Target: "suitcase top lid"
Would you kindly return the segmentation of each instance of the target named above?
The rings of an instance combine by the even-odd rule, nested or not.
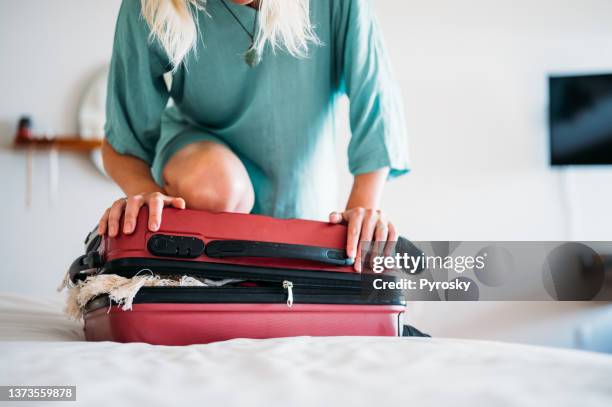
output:
[[[99,250],[106,262],[129,258],[146,258],[167,259],[228,264],[317,270],[339,272],[354,272],[352,265],[354,261],[346,256],[346,226],[315,221],[292,219],[277,219],[265,216],[230,213],[217,213],[169,208],[164,210],[159,231],[151,232],[147,227],[148,209],[143,207],[138,217],[135,231],[129,235],[121,234],[112,238],[105,235]]]
[[[144,207],[138,216],[135,232],[129,235],[120,234],[116,237],[98,236],[95,230],[86,241],[86,253],[75,260],[69,270],[70,279],[74,282],[95,274],[105,273],[131,277],[146,269],[161,275],[191,275],[212,278],[234,278],[276,282],[289,277],[296,283],[320,286],[353,287],[363,282],[364,276],[354,270],[351,259],[347,259],[345,252],[346,226],[314,221],[293,219],[283,220],[264,216],[228,213],[214,213],[190,210],[164,209],[160,230],[151,233],[147,228],[148,210]],[[419,255],[421,250],[400,236],[394,250]],[[392,275],[379,275],[375,277],[395,279]]]

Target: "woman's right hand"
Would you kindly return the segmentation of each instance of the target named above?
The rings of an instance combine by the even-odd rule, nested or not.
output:
[[[111,237],[117,236],[121,227],[120,222],[122,214],[124,219],[122,229],[124,234],[131,234],[135,229],[137,216],[141,208],[145,205],[149,207],[149,215],[148,224],[149,230],[154,232],[158,230],[161,223],[162,211],[165,206],[170,206],[180,209],[185,209],[185,202],[183,198],[167,196],[160,192],[148,193],[133,195],[126,198],[122,198],[114,202],[111,207],[106,210],[99,222],[98,233],[103,236],[106,232]]]

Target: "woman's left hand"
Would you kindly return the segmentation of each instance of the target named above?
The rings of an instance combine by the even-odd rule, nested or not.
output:
[[[380,210],[370,209],[366,209],[362,207],[357,207],[340,212],[332,212],[329,219],[331,223],[346,223],[348,226],[346,251],[348,256],[355,259],[354,267],[356,271],[361,272],[361,258],[362,242],[376,242],[397,241],[397,232],[393,224],[387,220],[386,216]]]

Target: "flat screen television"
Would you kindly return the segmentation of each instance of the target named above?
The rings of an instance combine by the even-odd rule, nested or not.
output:
[[[564,76],[549,76],[549,99],[550,107],[549,118],[550,140],[550,157],[551,165],[612,165],[612,74],[600,74],[596,75]]]

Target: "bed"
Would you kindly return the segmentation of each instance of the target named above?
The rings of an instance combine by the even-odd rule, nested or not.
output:
[[[0,385],[77,385],[77,403],[65,401],[65,405],[104,406],[129,406],[133,405],[166,406],[176,405],[225,406],[261,405],[268,406],[313,406],[317,405],[394,406],[611,406],[612,402],[612,355],[492,342],[448,339],[349,337],[318,338],[305,337],[258,340],[241,339],[218,343],[183,347],[150,346],[145,344],[89,343],[83,341],[81,325],[65,318],[61,311],[61,299],[41,300],[6,294],[0,296]]]

